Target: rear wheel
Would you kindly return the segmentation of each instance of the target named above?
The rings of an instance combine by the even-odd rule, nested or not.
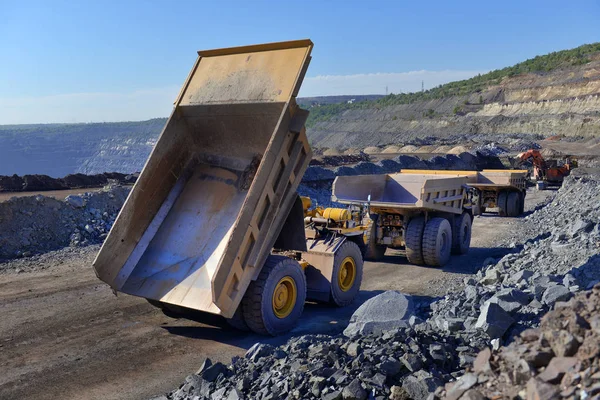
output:
[[[524,213],[525,199],[525,194],[524,192],[520,192],[519,195],[519,215],[521,215]]]
[[[507,192],[502,191],[498,194],[497,201],[498,212],[499,216],[506,216],[507,214]]]
[[[509,217],[515,217],[519,215],[520,206],[520,202],[519,193],[517,192],[511,192],[508,194],[507,201],[507,205],[506,212]]]
[[[331,283],[331,299],[334,304],[338,306],[345,306],[351,303],[359,292],[363,273],[363,259],[359,247],[354,242],[346,241],[338,250],[335,254],[333,272]]]
[[[275,336],[286,332],[294,327],[303,311],[306,295],[306,278],[298,262],[288,257],[274,255],[270,254],[257,279],[250,284],[242,301],[243,317],[249,328],[256,333]]]
[[[452,242],[452,230],[449,221],[443,218],[432,218],[426,225],[423,237],[423,256],[425,264],[432,266],[442,266],[446,264],[450,257]]]
[[[376,261],[380,261],[384,257],[386,249],[386,245],[381,245],[377,243],[377,225],[378,215],[372,214],[366,217],[365,223],[367,226],[364,235],[365,246],[364,257],[367,260]]]
[[[454,228],[452,232],[453,233],[452,248],[452,253],[460,255],[468,253],[470,247],[471,235],[472,221],[470,215],[467,213],[463,213],[461,216],[456,218]]]
[[[417,217],[410,220],[405,233],[405,244],[406,256],[409,262],[416,265],[423,265],[424,263],[422,241],[423,243],[423,235],[425,227],[425,221],[424,217]]]
[[[250,329],[246,323],[243,315],[242,304],[240,304],[236,310],[236,311],[232,318],[226,318],[227,323],[232,327],[241,331],[249,331]]]

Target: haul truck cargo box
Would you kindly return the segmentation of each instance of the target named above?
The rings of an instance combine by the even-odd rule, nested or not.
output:
[[[198,52],[199,56],[177,99],[173,110],[137,182],[134,186],[94,263],[97,276],[118,291],[170,304],[232,317],[251,281],[257,277],[274,244],[296,198],[296,189],[312,156],[303,124],[308,114],[297,106],[295,99],[309,63],[312,44],[309,40],[296,41]]]
[[[398,210],[407,209],[425,209],[443,211],[454,213],[462,213],[463,202],[466,189],[464,186],[468,179],[464,176],[457,176],[453,177],[434,174],[426,174],[399,173],[393,174],[350,176],[340,176],[335,179],[332,190],[332,199],[343,204],[355,204],[367,201],[370,195],[370,210],[377,210],[394,209]]]

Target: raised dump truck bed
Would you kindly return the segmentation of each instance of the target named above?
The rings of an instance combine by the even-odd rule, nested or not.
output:
[[[309,62],[312,45],[310,41],[291,42],[198,52],[199,56],[175,103],[175,107],[154,149],[94,263],[97,276],[119,291],[167,303],[229,316],[233,315],[247,287],[263,265],[296,198],[295,191],[311,158],[311,152],[303,126],[308,113],[299,109],[294,100]]]
[[[352,301],[360,289],[363,261],[359,245],[362,233],[354,215],[345,210],[305,208],[295,191],[312,157],[304,126],[308,112],[299,108],[295,100],[309,63],[313,43],[308,40],[205,51],[201,52],[176,101],[174,109],[139,178],[133,188],[94,263],[97,276],[117,291],[146,298],[153,304],[169,312],[191,309],[222,315],[234,326],[264,334],[280,334],[292,328],[302,312],[305,298],[345,305]]]
[[[492,208],[497,209],[500,216],[507,216],[514,217],[523,213],[524,209],[524,201],[526,193],[526,182],[527,170],[485,170],[481,171],[421,170],[402,170],[403,173],[419,175],[424,174],[433,174],[443,176],[465,176],[468,180],[467,184],[472,190],[472,199],[474,211],[477,215],[487,211]]]
[[[443,266],[448,262],[451,252],[458,254],[465,254],[470,247],[472,212],[468,200],[467,185],[469,178],[465,175],[454,174],[454,176],[424,172],[422,173],[402,172],[394,174],[355,176],[339,176],[335,179],[332,190],[332,199],[343,204],[368,204],[369,215],[364,225],[369,226],[365,233],[366,257],[375,260],[382,259],[387,248],[403,249],[410,263],[421,265]]]

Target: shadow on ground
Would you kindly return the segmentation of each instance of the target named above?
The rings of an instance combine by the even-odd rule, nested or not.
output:
[[[296,327],[286,335],[275,337],[267,337],[248,332],[239,331],[229,326],[223,318],[212,314],[197,312],[186,314],[185,318],[190,320],[190,325],[166,325],[162,327],[170,333],[190,338],[214,341],[240,347],[247,349],[257,342],[280,345],[292,337],[310,334],[324,334],[335,335],[341,333],[348,324],[350,318],[357,308],[367,300],[383,292],[383,290],[374,290],[370,291],[362,290],[353,303],[345,307],[338,307],[328,304],[307,302],[302,315]],[[414,301],[418,304],[428,304],[433,300],[426,296],[413,296]],[[207,326],[199,326],[191,321],[199,322]]]

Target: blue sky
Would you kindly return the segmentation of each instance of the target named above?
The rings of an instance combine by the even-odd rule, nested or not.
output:
[[[232,0],[210,1],[23,1],[0,0],[0,124],[25,123],[136,120],[168,115],[175,95],[194,62],[197,50],[303,38],[311,38],[315,44],[312,61],[301,95],[319,95],[385,93],[385,85],[392,92],[419,90],[423,79],[427,87],[513,64],[531,57],[600,40],[600,3],[596,1],[510,1],[496,2],[474,1],[312,1],[242,1]]]

